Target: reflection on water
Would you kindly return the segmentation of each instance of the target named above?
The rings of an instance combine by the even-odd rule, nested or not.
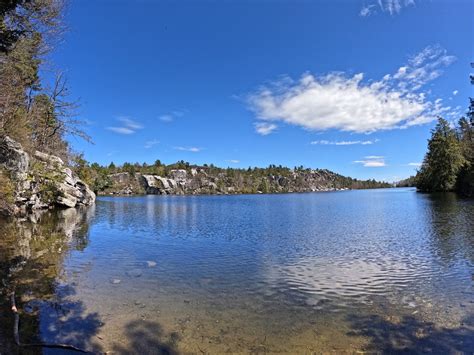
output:
[[[417,194],[411,188],[307,194],[220,196],[157,196],[100,198],[95,209],[49,212],[24,221],[0,221],[0,276],[2,280],[2,309],[9,309],[5,295],[15,289],[22,312],[21,336],[23,342],[39,340],[68,343],[93,351],[111,351],[118,353],[161,353],[288,352],[377,350],[390,352],[404,350],[443,352],[470,351],[474,348],[474,280],[474,201],[459,199],[453,194],[433,195]],[[11,315],[2,311],[0,330],[0,348],[12,353],[18,351],[13,344]]]
[[[75,293],[74,285],[67,283],[64,277],[64,263],[73,251],[83,251],[88,242],[88,227],[95,210],[93,208],[86,210],[71,209],[55,212],[39,212],[21,220],[2,220],[0,224],[0,277],[2,284],[1,290],[0,349],[8,354],[38,354],[41,350],[37,348],[18,349],[14,344],[13,333],[13,316],[10,310],[9,295],[13,290],[17,296],[15,301],[21,310],[20,321],[20,338],[23,343],[35,343],[39,341],[62,342],[70,342],[76,345],[98,350],[91,340],[100,325],[98,314],[87,313],[83,304],[77,301],[70,301],[67,297]]]

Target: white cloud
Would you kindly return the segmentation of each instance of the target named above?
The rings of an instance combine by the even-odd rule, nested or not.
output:
[[[132,134],[136,132],[132,129],[125,127],[107,127],[107,129],[116,133],[123,134]]]
[[[241,161],[234,159],[229,159],[231,160],[227,160],[227,162],[235,164],[237,164]]]
[[[176,118],[184,116],[187,110],[176,110],[172,111],[170,113],[164,114],[158,117],[161,121],[169,123],[170,122],[174,121]]]
[[[277,125],[270,123],[263,122],[259,122],[255,124],[255,129],[257,133],[264,136],[269,134],[273,132],[273,131],[277,129]]]
[[[121,126],[112,126],[106,127],[107,129],[116,133],[123,134],[127,135],[135,133],[138,130],[142,129],[143,127],[141,124],[133,120],[128,117],[120,117],[117,119],[120,123],[121,121]]]
[[[382,12],[386,12],[391,15],[398,14],[405,7],[410,6],[415,6],[415,0],[376,0],[378,1],[373,0],[371,4],[364,5],[360,11],[359,16],[366,17],[377,13],[377,8]]]
[[[149,149],[158,144],[159,144],[159,141],[155,139],[156,140],[152,140],[145,142],[144,148]]]
[[[172,122],[174,120],[173,116],[169,114],[167,114],[159,116],[159,119],[164,122]]]
[[[137,130],[143,128],[143,126],[139,123],[127,117],[119,117],[118,120],[122,122],[126,127]]]
[[[423,163],[414,162],[410,162],[412,163],[408,163],[408,166],[420,167],[422,164]]]
[[[361,133],[370,133],[375,131],[402,128],[431,122],[436,116],[449,111],[450,107],[443,107],[440,100],[428,101],[426,93],[419,91],[422,87],[442,74],[442,69],[454,61],[455,57],[447,55],[446,50],[438,46],[429,46],[409,60],[407,64],[399,68],[395,74],[388,74],[378,81],[364,80],[364,74],[360,73],[349,77],[343,73],[334,73],[318,76],[306,73],[297,82],[287,77],[249,95],[248,102],[251,110],[255,111],[258,121],[255,125],[258,134],[267,135],[277,129],[277,121],[302,127],[309,130],[320,131],[332,129]]]
[[[202,148],[196,147],[187,147],[177,146],[179,147],[174,147],[174,149],[182,151],[193,152],[199,152],[203,149]]]
[[[313,141],[309,144],[316,145],[334,145],[338,146],[353,145],[371,145],[379,141],[379,139],[376,139],[372,140],[368,140],[360,141],[362,140],[350,141],[333,141],[323,140]]]
[[[455,96],[457,95],[459,91],[457,90],[455,90],[451,93]]]
[[[359,13],[360,16],[365,17],[369,16],[375,13],[374,8],[376,5],[374,4],[370,4],[372,5],[363,6]]]
[[[365,167],[385,167],[386,165],[385,160],[383,156],[367,156],[362,160],[357,160],[353,162],[356,163],[361,164]]]

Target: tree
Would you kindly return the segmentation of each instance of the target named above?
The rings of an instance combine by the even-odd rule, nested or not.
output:
[[[22,144],[24,148],[31,151],[38,150],[59,156],[67,162],[70,158],[68,145],[65,138],[68,135],[75,135],[90,141],[89,137],[80,129],[82,122],[76,118],[75,111],[77,105],[67,100],[68,92],[65,78],[63,74],[57,74],[56,79],[51,88],[43,86],[40,79],[40,69],[46,60],[46,54],[51,50],[63,31],[62,20],[63,0],[1,0],[0,5],[0,135],[8,135]]]
[[[267,178],[262,178],[258,187],[258,191],[262,192],[263,193],[269,193],[270,191],[269,183]]]
[[[459,174],[456,189],[458,193],[468,196],[474,196],[474,99],[470,97],[470,104],[467,116],[460,119],[458,125],[458,136],[461,146],[462,153],[466,161]]]
[[[450,127],[448,122],[444,118],[439,118],[436,126],[432,131],[432,135],[428,142],[428,151],[425,156],[422,166],[416,177],[416,185],[419,190],[427,192],[436,191],[452,191],[455,187],[458,175],[466,161],[462,153],[461,146],[458,140],[455,130]]]

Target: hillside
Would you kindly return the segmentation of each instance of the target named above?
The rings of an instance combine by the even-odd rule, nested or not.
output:
[[[253,193],[278,193],[307,192],[390,187],[389,184],[372,180],[363,181],[343,176],[325,169],[312,169],[301,167],[290,168],[272,165],[266,168],[251,168],[245,169],[221,168],[210,165],[196,166],[182,161],[171,165],[163,165],[158,161],[153,165],[125,164],[120,167],[116,167],[112,164],[108,167],[101,167],[96,164],[78,169],[79,176],[89,184],[99,194],[113,195],[136,194],[230,194]]]

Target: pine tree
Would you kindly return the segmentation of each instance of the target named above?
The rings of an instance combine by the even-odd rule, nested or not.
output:
[[[422,166],[416,178],[416,185],[419,190],[428,192],[437,191],[452,191],[455,187],[458,175],[466,161],[462,153],[461,145],[454,129],[450,127],[448,122],[444,118],[439,118],[437,125],[432,131],[432,135],[428,142],[428,151],[425,156]]]
[[[456,189],[458,193],[468,196],[474,196],[474,99],[470,98],[470,106],[468,112],[467,117],[462,117],[459,121],[458,135],[461,146],[462,153],[466,161],[458,176],[458,180]]]

